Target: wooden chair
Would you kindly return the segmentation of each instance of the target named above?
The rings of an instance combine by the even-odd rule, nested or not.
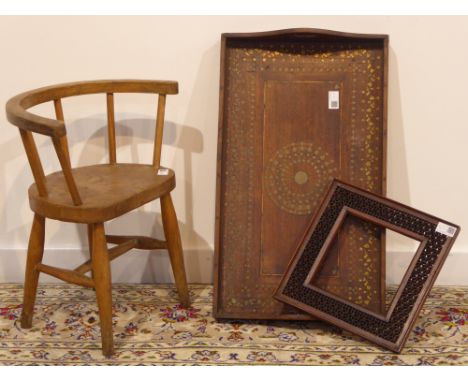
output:
[[[168,249],[181,305],[187,308],[190,304],[178,224],[170,193],[175,187],[175,176],[172,170],[161,169],[160,163],[166,95],[178,93],[178,83],[166,81],[122,80],[109,80],[71,83],[42,88],[17,95],[6,103],[7,120],[18,127],[35,180],[29,189],[29,200],[34,216],[29,242],[25,278],[24,298],[21,322],[23,328],[31,328],[39,274],[43,272],[70,283],[95,288],[100,318],[103,354],[107,356],[113,353],[111,278],[110,261],[132,249]],[[106,94],[109,147],[109,163],[71,169],[61,98],[97,93]],[[114,93],[153,93],[158,95],[153,161],[152,165],[117,163],[114,112]],[[87,224],[90,260],[73,270],[60,269],[42,263],[44,244],[45,218]],[[105,234],[104,223],[158,198],[160,199],[165,241],[143,236],[117,236]],[[62,171],[45,176],[32,133],[44,134],[51,137]],[[49,101],[54,103],[56,119],[49,119],[27,112],[28,108]],[[107,243],[117,244],[109,250]],[[84,274],[91,271],[91,278]]]

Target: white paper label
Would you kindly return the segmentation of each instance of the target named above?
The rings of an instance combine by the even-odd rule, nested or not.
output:
[[[436,232],[443,234],[450,237],[453,237],[456,232],[457,229],[454,227],[441,222],[439,222],[436,228]]]
[[[168,175],[169,173],[169,169],[163,168],[159,168],[161,169],[158,169],[157,175]]]
[[[339,91],[329,91],[328,94],[328,108],[331,109],[339,109]]]

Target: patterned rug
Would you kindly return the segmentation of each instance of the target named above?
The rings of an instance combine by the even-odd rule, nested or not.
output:
[[[187,365],[356,365],[468,365],[468,287],[435,287],[428,299],[402,353],[397,355],[362,340],[358,337],[319,322],[263,322],[255,321],[217,322],[211,317],[212,287],[204,285],[191,285],[193,304],[192,309],[180,309],[177,305],[176,294],[172,286],[115,284],[113,288],[114,336],[116,355],[111,358],[102,357],[100,346],[100,331],[94,292],[84,288],[61,284],[48,284],[40,286],[32,329],[20,329],[19,319],[23,289],[20,285],[0,284],[0,365],[174,365],[178,364]]]

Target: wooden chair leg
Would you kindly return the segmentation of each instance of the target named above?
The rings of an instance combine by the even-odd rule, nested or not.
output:
[[[45,218],[36,214],[35,213],[29,240],[26,266],[24,290],[23,307],[21,315],[21,328],[31,328],[32,324],[33,311],[35,302],[40,271],[36,270],[36,266],[42,262],[44,247],[45,225]]]
[[[92,251],[91,260],[92,258],[93,279],[95,283],[95,287],[100,319],[102,343],[102,348],[104,356],[109,356],[114,353],[113,344],[112,321],[112,305],[111,282],[111,276],[110,263],[107,248],[103,223],[97,223],[92,225]]]
[[[92,258],[92,244],[93,228],[93,224],[88,224],[87,227],[87,234],[89,251],[90,261]],[[91,277],[93,277],[93,272],[91,268]]]
[[[190,307],[190,300],[186,277],[181,240],[180,235],[177,218],[170,194],[168,194],[160,198],[163,226],[168,248],[172,268],[174,275],[175,281],[179,296],[180,302],[182,307]]]

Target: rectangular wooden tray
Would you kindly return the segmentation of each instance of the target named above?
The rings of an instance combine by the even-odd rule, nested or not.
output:
[[[297,245],[333,178],[338,178],[379,194],[385,194],[388,35],[362,35],[311,29],[291,29],[262,33],[222,34],[217,184],[214,289],[214,316],[218,318],[247,319],[311,319],[306,315],[272,298]],[[347,227],[324,266],[318,282],[323,289],[348,299],[373,308],[382,304],[384,288],[384,240],[379,233],[358,222]]]

